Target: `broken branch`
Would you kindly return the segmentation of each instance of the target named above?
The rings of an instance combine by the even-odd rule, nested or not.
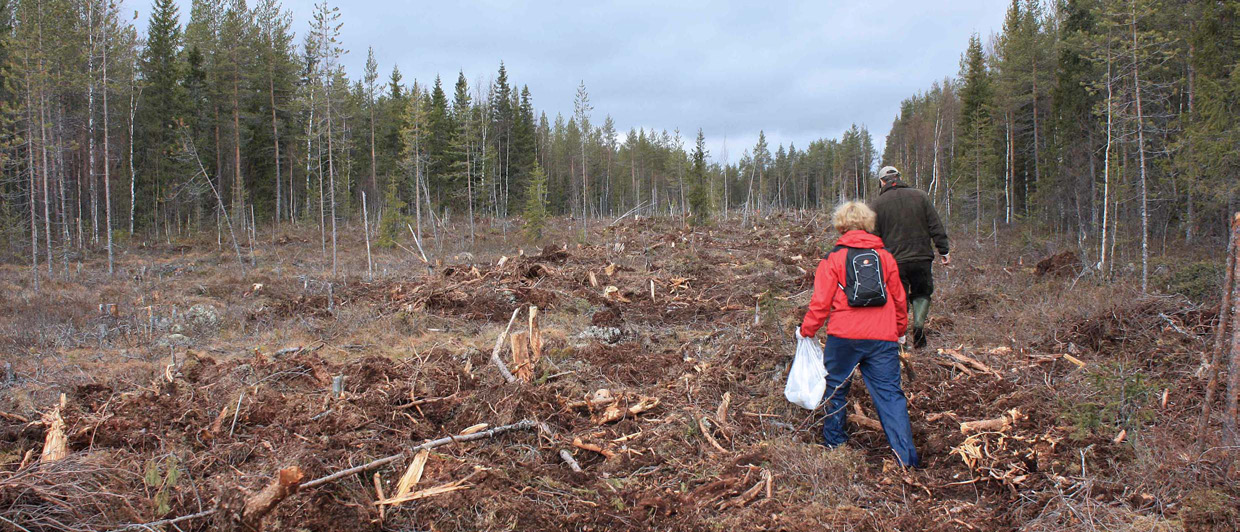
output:
[[[497,339],[491,357],[492,362],[496,365],[504,379],[509,383],[513,383],[517,380],[500,357],[500,354],[503,348],[505,340],[516,318],[521,310],[519,306],[513,313],[506,327]]]

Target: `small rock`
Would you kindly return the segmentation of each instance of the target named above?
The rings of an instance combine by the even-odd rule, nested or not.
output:
[[[207,304],[198,304],[191,307],[184,313],[182,318],[184,327],[197,331],[213,331],[218,329],[222,320],[220,315],[214,306]]]
[[[623,338],[624,334],[622,330],[616,327],[609,327],[589,326],[576,337],[583,340],[597,340],[603,343],[610,344],[616,344]]]
[[[191,344],[192,340],[188,337],[182,334],[172,333],[174,334],[169,334],[162,337],[156,341],[156,345],[162,347],[187,346]]]

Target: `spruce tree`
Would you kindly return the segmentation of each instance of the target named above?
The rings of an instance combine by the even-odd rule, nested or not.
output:
[[[710,218],[711,204],[707,181],[707,171],[705,158],[707,154],[703,131],[699,129],[696,139],[694,150],[692,154],[691,189],[689,197],[690,208],[692,212],[692,220],[694,225],[701,226],[706,224]]]
[[[183,115],[185,97],[180,81],[181,68],[177,59],[182,37],[178,19],[178,9],[174,0],[156,0],[148,24],[146,44],[141,65],[143,85],[135,130],[141,135],[135,139],[138,174],[134,204],[135,214],[139,226],[145,227],[154,222],[154,214],[159,201],[158,194],[168,178],[177,174],[179,166],[172,154],[176,151],[179,122]]]
[[[541,240],[546,223],[547,213],[547,205],[546,190],[547,184],[546,175],[539,164],[535,162],[530,173],[523,213],[526,236],[536,243]]]

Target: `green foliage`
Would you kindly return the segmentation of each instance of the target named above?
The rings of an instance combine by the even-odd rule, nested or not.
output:
[[[171,510],[172,494],[181,475],[180,462],[176,455],[169,455],[163,459],[151,459],[146,462],[143,478],[143,482],[151,497],[151,508],[154,516],[158,518],[168,514]]]
[[[1159,284],[1165,287],[1165,292],[1183,295],[1196,303],[1216,303],[1221,294],[1225,268],[1221,261],[1213,261],[1209,260],[1190,263],[1185,265],[1173,260],[1159,260],[1157,264],[1168,269],[1168,273],[1161,276]]]
[[[1156,414],[1151,404],[1154,398],[1163,388],[1162,383],[1139,371],[1134,371],[1119,364],[1107,364],[1092,370],[1087,377],[1095,393],[1084,399],[1060,402],[1059,409],[1066,422],[1074,428],[1071,438],[1079,440],[1087,438],[1093,434],[1111,435],[1121,429],[1133,430],[1154,419]]]
[[[704,136],[703,131],[699,129],[692,156],[691,187],[689,199],[690,208],[693,216],[692,220],[694,224],[699,226],[704,225],[709,221],[711,213],[711,200],[707,183],[706,166],[705,158],[706,154]]]
[[[379,235],[376,245],[382,248],[391,248],[395,246],[401,233],[406,230],[406,226],[410,223],[409,218],[405,213],[406,204],[400,197],[398,190],[398,181],[394,179],[388,181],[385,193],[384,203],[386,207],[380,222]]]
[[[532,169],[523,215],[527,237],[536,242],[541,240],[546,223],[547,213],[546,186],[546,176],[541,167],[536,162]]]

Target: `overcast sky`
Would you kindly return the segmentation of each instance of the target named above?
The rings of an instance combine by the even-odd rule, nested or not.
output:
[[[677,1],[441,1],[356,0],[332,3],[340,7],[346,67],[351,78],[360,77],[368,46],[373,46],[383,80],[397,64],[407,80],[431,81],[441,74],[448,91],[462,69],[470,83],[491,81],[502,59],[514,85],[528,84],[537,111],[571,115],[576,87],[584,80],[597,123],[610,114],[622,133],[637,127],[659,130],[680,128],[688,146],[699,127],[703,128],[714,159],[722,159],[725,134],[728,157],[733,163],[764,129],[771,145],[794,143],[801,149],[816,138],[837,137],[853,123],[868,125],[879,149],[902,100],[955,72],[970,34],[998,31],[1008,2],[1002,0],[733,2]],[[299,42],[308,29],[313,0],[285,0],[285,7],[292,11]],[[127,0],[127,8],[138,12],[140,30],[145,32],[150,0]],[[190,0],[178,0],[182,22],[188,21]]]

